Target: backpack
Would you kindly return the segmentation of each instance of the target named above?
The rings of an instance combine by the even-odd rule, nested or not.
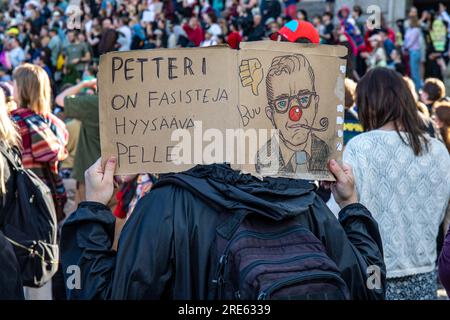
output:
[[[210,299],[241,300],[345,300],[350,298],[349,290],[333,260],[327,254],[325,248],[319,239],[308,229],[296,222],[294,218],[281,221],[277,221],[247,212],[235,213],[230,219],[229,213],[223,213],[228,216],[216,230],[216,238],[211,257],[217,266],[210,281],[212,287]]]
[[[6,239],[12,244],[20,266],[23,285],[31,287],[42,287],[57,272],[59,256],[59,248],[57,244],[57,226],[55,209],[50,189],[30,170],[24,169],[18,155],[0,142],[0,151],[9,163],[12,170],[14,195],[6,201],[1,217],[0,226]]]
[[[327,254],[324,245],[309,229],[303,226],[293,217],[282,220],[276,220],[255,213],[250,210],[239,210],[231,213],[224,209],[211,204],[220,214],[220,222],[215,231],[215,240],[211,246],[208,299],[213,300],[264,300],[268,299],[287,300],[345,300],[350,299],[350,292],[336,264]],[[160,179],[159,185],[172,183],[185,188],[206,200],[199,191],[189,187],[182,180],[175,177]]]

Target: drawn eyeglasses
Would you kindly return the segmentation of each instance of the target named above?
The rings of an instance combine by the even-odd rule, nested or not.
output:
[[[288,95],[281,96],[268,102],[273,106],[277,113],[286,113],[293,105],[293,101],[297,100],[298,106],[302,109],[307,109],[310,105],[312,100],[318,95],[314,92],[307,90],[302,90],[298,94],[290,96]]]

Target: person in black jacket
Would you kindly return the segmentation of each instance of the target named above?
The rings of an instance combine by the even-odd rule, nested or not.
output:
[[[10,242],[6,239],[2,231],[4,227],[5,211],[5,204],[8,203],[13,196],[15,191],[12,186],[13,182],[12,170],[9,166],[9,163],[1,151],[0,153],[0,300],[7,299],[15,300],[24,298],[20,269],[13,247]],[[0,150],[8,151],[13,147],[18,145],[19,141],[19,136],[8,115],[6,105],[5,96],[0,89]]]
[[[24,300],[23,288],[21,279],[20,274],[20,268],[12,246],[6,239],[0,230],[0,296],[0,300]]]
[[[107,162],[103,171],[100,158],[86,173],[86,202],[81,203],[77,211],[70,216],[63,227],[61,242],[61,259],[64,270],[73,265],[80,267],[80,286],[67,290],[68,299],[204,299],[208,298],[211,248],[219,222],[219,213],[225,211],[231,214],[244,209],[277,221],[294,217],[323,243],[329,256],[336,264],[349,289],[352,299],[385,299],[386,270],[383,257],[382,243],[377,223],[366,208],[358,204],[351,167],[330,160],[328,167],[337,179],[336,183],[325,185],[332,190],[335,199],[342,209],[337,220],[317,193],[315,184],[307,181],[282,178],[266,178],[262,181],[250,175],[241,174],[226,165],[199,165],[183,173],[163,176],[150,193],[140,200],[121,233],[117,253],[111,250],[114,237],[115,218],[106,206],[113,193],[113,175],[117,159],[111,158]],[[183,187],[167,182],[174,179],[179,180]],[[375,277],[375,284],[370,281]],[[72,274],[64,274],[67,278]]]
[[[265,31],[261,16],[259,15],[254,15],[253,18],[253,27],[247,38],[248,41],[255,41],[262,40],[265,35]]]
[[[294,217],[323,243],[329,256],[336,264],[350,290],[352,299],[383,299],[386,273],[380,236],[377,224],[367,209],[357,202],[354,180],[351,170],[348,166],[340,167],[335,160],[330,161],[329,168],[338,181],[330,186],[341,209],[338,221],[315,191],[315,185],[307,181],[281,178],[266,178],[262,181],[250,175],[241,174],[224,164],[200,165],[183,173],[162,176],[152,191],[139,201],[133,213],[122,230],[117,251],[111,250],[114,234],[114,216],[105,205],[113,194],[113,176],[116,160],[112,158],[107,161],[104,172],[99,159],[86,173],[86,191],[87,201],[80,204],[77,211],[68,218],[62,229],[61,250],[63,271],[74,265],[80,268],[80,286],[67,290],[68,299],[206,299],[208,294],[208,274],[210,270],[210,249],[214,239],[220,212],[225,210],[231,214],[237,210],[245,209],[278,220]],[[370,270],[374,268],[379,270],[378,278],[379,286],[370,286]],[[165,182],[177,178],[185,187]],[[65,275],[70,281],[71,272]]]

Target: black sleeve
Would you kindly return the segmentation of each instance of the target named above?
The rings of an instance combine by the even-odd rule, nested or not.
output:
[[[159,299],[163,296],[172,275],[171,260],[173,249],[172,241],[173,237],[172,211],[170,207],[175,203],[172,192],[166,192],[162,188],[153,191],[140,200],[133,213],[125,225],[121,233],[117,253],[111,250],[114,236],[115,219],[108,208],[98,203],[86,202],[81,203],[77,211],[69,217],[63,227],[61,241],[61,257],[66,279],[70,281],[71,274],[67,273],[68,267],[74,265],[79,267],[81,278],[80,288],[67,289],[67,295],[69,299]]]
[[[344,229],[347,236],[351,243],[356,256],[357,256],[359,265],[362,271],[365,271],[365,281],[368,297],[372,299],[384,299],[384,295],[386,286],[386,267],[384,261],[382,241],[378,225],[367,208],[360,204],[352,204],[342,209],[339,215],[339,221]]]
[[[22,300],[24,299],[22,282],[21,281],[20,267],[17,260],[14,250],[12,246],[6,239],[0,230],[0,300]]]
[[[89,202],[82,202],[76,211],[67,219],[62,228],[60,245],[61,251],[61,261],[65,278],[67,284],[66,289],[68,299],[106,299],[111,297],[111,284],[114,273],[115,263],[115,252],[111,249],[114,238],[115,219],[108,207],[99,203]]]
[[[369,211],[363,206],[359,204],[354,204],[346,207],[340,212],[338,221],[336,218],[322,201],[315,201],[310,207],[310,213],[304,223],[309,224],[311,230],[324,244],[328,254],[335,262],[340,270],[343,278],[349,287],[352,299],[365,300],[374,300],[384,299],[386,273],[383,255],[381,239],[376,221],[372,217]],[[373,275],[371,270],[375,270],[375,274]]]

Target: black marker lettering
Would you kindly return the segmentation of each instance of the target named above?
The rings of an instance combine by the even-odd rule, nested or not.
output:
[[[139,148],[139,146],[137,145],[130,145],[128,149],[128,160],[129,164],[134,164],[138,162],[135,161],[131,161],[133,160],[131,159],[136,157],[136,154],[132,154],[132,148]]]
[[[186,95],[189,99],[189,100],[185,102],[188,104],[189,104],[193,101],[192,100],[190,93],[192,92],[192,90],[188,90],[186,93]],[[180,100],[181,102],[181,99]]]
[[[155,145],[154,149],[153,160],[153,162],[158,163],[162,163],[162,160],[156,160],[157,147]]]
[[[172,63],[174,62],[178,59],[177,58],[173,58],[169,57],[168,60],[168,76],[169,80],[175,79],[179,77],[173,74],[173,69],[177,69],[178,67]]]
[[[160,125],[160,130],[164,129],[162,128],[165,127],[168,129],[169,129],[169,126],[166,119],[163,117]]]
[[[156,118],[152,120],[152,124],[153,128],[152,127],[151,131],[156,131],[157,129],[157,125],[156,123],[158,119]]]
[[[157,78],[161,77],[160,76],[160,61],[164,59],[161,57],[156,57],[158,58],[154,58],[151,60],[156,62],[157,70]]]
[[[153,106],[152,105],[152,101],[155,100],[159,100],[158,98],[154,98],[153,99],[152,94],[156,94],[158,92],[156,91],[149,91],[149,107]]]
[[[143,74],[144,76],[143,63],[148,61],[148,59],[146,58],[137,58],[136,60],[139,64],[140,62],[140,69],[141,81],[142,83],[144,81]]]
[[[120,70],[121,69],[123,65],[123,61],[122,58],[118,57],[112,57],[112,83],[114,83],[115,79],[115,75],[116,71]],[[119,66],[116,66],[116,62],[120,62]]]
[[[169,104],[169,102],[168,97],[166,92],[164,92],[159,102],[159,104],[160,106],[163,101],[164,100],[165,100],[167,105]]]
[[[111,102],[111,105],[114,110],[118,110],[122,109],[125,105],[126,104],[125,99],[123,96],[118,94],[119,95],[114,95]]]
[[[188,70],[190,74],[190,75],[194,75],[194,72],[192,70],[192,60],[190,58],[186,57],[184,57],[184,75],[187,75]]]
[[[145,121],[141,119],[140,121],[143,123],[145,127],[143,131],[143,135],[145,135],[147,129],[150,121],[148,120]]]
[[[135,76],[127,74],[131,71],[134,71],[134,68],[128,67],[128,64],[134,61],[134,58],[129,58],[125,60],[125,66],[124,70],[125,80],[130,80],[134,78],[134,77]]]
[[[186,129],[192,128],[196,127],[195,126],[193,121],[190,117],[189,120],[187,127],[186,125]]]
[[[138,120],[134,120],[136,121],[134,122],[131,120],[129,120],[131,124],[132,123],[133,124],[133,128],[131,134],[132,135],[133,135],[138,122]]]
[[[171,152],[173,148],[174,150],[175,146],[167,146],[166,149],[166,162],[170,162],[174,161],[172,159],[173,154]]]
[[[123,127],[123,135],[127,134],[126,133],[126,124],[125,126],[126,121],[125,117],[123,117],[123,121],[120,125],[117,120],[119,118],[115,117],[115,125],[116,135],[120,134],[119,133],[118,129],[119,127]]]
[[[207,68],[206,63],[206,59],[207,58],[203,57],[202,62],[202,72],[205,76],[206,74]]]
[[[199,97],[199,93],[200,93],[202,89],[198,89],[194,90],[196,91],[197,103],[200,99]]]
[[[145,148],[142,148],[142,153],[141,162],[144,163],[148,163],[152,161],[150,160],[145,160]]]
[[[213,102],[217,102],[219,95],[220,87],[217,91],[215,98],[213,96],[212,100]]]
[[[209,89],[205,89],[203,96],[203,98],[202,102],[204,103],[208,103],[210,101],[206,98],[208,98],[207,96],[207,92],[211,90]]]
[[[228,95],[225,89],[223,89],[221,94],[219,100],[222,101],[222,97],[225,101],[228,101]]]
[[[177,128],[178,130],[178,125],[175,117],[173,117],[171,122],[170,125],[170,129],[173,129],[174,126],[176,130]]]
[[[134,107],[132,108],[136,108],[138,93],[136,92],[134,96],[134,100],[129,96],[131,95],[127,95],[126,109],[127,107],[127,110],[130,104]]]
[[[121,156],[127,154],[128,150],[127,146],[119,142],[116,142],[117,156],[118,154],[117,161],[118,167],[120,167],[121,160]],[[124,149],[124,151],[120,151],[122,150],[120,148]]]

